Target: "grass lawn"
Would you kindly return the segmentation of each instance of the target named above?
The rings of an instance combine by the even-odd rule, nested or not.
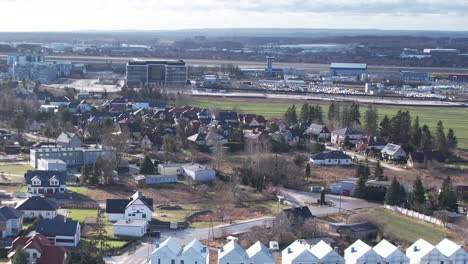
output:
[[[36,169],[27,164],[20,164],[18,165],[0,165],[0,172],[7,174],[23,175],[29,170],[36,170]]]
[[[422,238],[431,243],[436,244],[442,240],[443,238],[447,237],[448,232],[442,227],[434,225],[413,219],[390,211],[383,208],[373,208],[368,211],[376,218],[385,223],[385,232],[394,234],[410,244],[416,241],[420,238]]]
[[[92,200],[88,197],[88,193],[89,189],[87,187],[83,186],[78,187],[70,186],[71,187],[67,187],[67,189],[73,192],[74,192],[73,197],[74,200],[79,201],[88,201]]]
[[[65,209],[68,210],[70,212],[68,216],[74,220],[78,220],[81,223],[83,223],[86,217],[96,217],[98,212],[98,210],[94,209]]]
[[[468,124],[468,108],[458,107],[435,107],[401,106],[374,105],[378,110],[380,120],[386,115],[394,115],[398,110],[409,111],[413,118],[419,115],[420,125],[426,124],[434,131],[438,120],[442,120],[446,129],[450,128],[454,129],[455,133],[459,140],[459,147],[468,149]],[[238,109],[245,113],[253,113],[263,115],[267,118],[277,117],[281,118],[291,103],[266,101],[264,102],[252,101],[239,99],[239,101],[229,100],[225,100],[218,98],[213,99],[193,100],[192,105],[205,108],[217,108],[229,110]],[[325,117],[328,110],[328,104],[321,104]],[[301,104],[296,104],[296,108],[298,115],[300,112]],[[361,106],[361,117],[367,108]]]
[[[154,218],[160,221],[175,222],[180,222],[184,221],[187,216],[193,213],[201,210],[201,208],[195,205],[181,205],[183,209],[181,210],[163,210],[156,208],[155,211],[157,212],[157,216],[155,217]]]
[[[23,186],[17,191],[20,193],[26,193],[28,189],[28,186]]]

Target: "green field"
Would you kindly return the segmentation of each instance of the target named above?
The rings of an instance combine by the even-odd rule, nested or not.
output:
[[[459,147],[468,149],[468,108],[458,107],[437,107],[399,106],[375,105],[378,110],[380,119],[385,115],[394,115],[398,110],[409,111],[413,118],[419,115],[420,124],[427,124],[431,129],[435,129],[436,123],[440,120],[442,120],[446,129],[450,128],[454,129],[455,133],[459,140]],[[231,101],[222,101],[222,98],[212,98],[214,99],[194,100],[191,105],[206,108],[218,108],[228,110],[236,109],[244,113],[251,113],[263,115],[267,118],[277,117],[281,118],[287,109],[292,104],[281,102],[277,102]],[[325,114],[328,110],[328,104],[321,104]],[[295,104],[299,115],[301,104]],[[361,106],[362,115],[366,108]]]
[[[20,164],[16,165],[0,165],[0,172],[7,174],[23,175],[29,170],[36,170],[28,164]]]
[[[429,224],[418,220],[414,220],[408,217],[395,213],[383,208],[373,208],[368,211],[372,214],[373,218],[374,217],[385,224],[385,232],[393,234],[399,237],[403,240],[408,243],[412,243],[416,241],[420,238],[422,238],[431,243],[436,244],[446,237],[448,233],[444,228],[434,225]]]
[[[78,220],[81,223],[83,223],[86,217],[97,217],[98,211],[95,209],[66,209],[69,211],[69,215],[68,217],[74,220]]]

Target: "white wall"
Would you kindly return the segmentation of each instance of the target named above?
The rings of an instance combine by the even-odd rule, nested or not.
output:
[[[108,213],[107,216],[108,220],[112,222],[115,222],[119,220],[124,219],[124,214],[120,214]]]
[[[113,227],[114,235],[119,236],[139,237],[142,237],[146,232],[147,228],[147,224],[146,224],[142,226],[126,226],[114,225]]]

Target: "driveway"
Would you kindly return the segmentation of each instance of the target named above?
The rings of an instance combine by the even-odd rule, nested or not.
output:
[[[137,264],[147,264],[156,244],[161,242],[170,237],[174,238],[179,244],[183,245],[187,244],[194,239],[202,240],[212,236],[209,228],[190,228],[185,230],[163,231],[162,230],[160,239],[155,239],[151,238],[138,247],[132,254],[125,253],[120,256],[107,257],[103,259],[108,263],[122,264],[126,263]],[[274,217],[265,217],[263,218],[253,219],[226,225],[214,227],[213,229],[214,237],[221,237],[230,234],[242,233],[247,232],[254,227],[259,226],[271,226]]]
[[[313,215],[323,215],[335,213],[339,212],[342,210],[350,210],[362,208],[367,208],[383,206],[381,204],[370,202],[365,200],[347,196],[333,195],[327,194],[325,197],[326,200],[329,200],[335,203],[335,206],[311,206],[310,203],[316,203],[319,198],[320,200],[320,194],[318,193],[307,192],[282,188],[281,188],[280,192],[282,196],[284,196],[286,200],[290,202],[296,206],[304,206],[308,205],[310,210]]]

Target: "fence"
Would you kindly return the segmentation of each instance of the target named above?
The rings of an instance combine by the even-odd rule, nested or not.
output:
[[[59,204],[61,208],[78,209],[100,209],[100,207],[99,203],[95,203],[89,202],[89,203],[71,202],[60,202],[59,200],[58,204]]]
[[[433,224],[445,226],[446,224],[441,220],[434,217],[429,216],[424,214],[419,213],[415,211],[403,208],[396,206],[385,205],[384,207],[387,209],[400,213],[404,214],[408,216],[422,220]]]

